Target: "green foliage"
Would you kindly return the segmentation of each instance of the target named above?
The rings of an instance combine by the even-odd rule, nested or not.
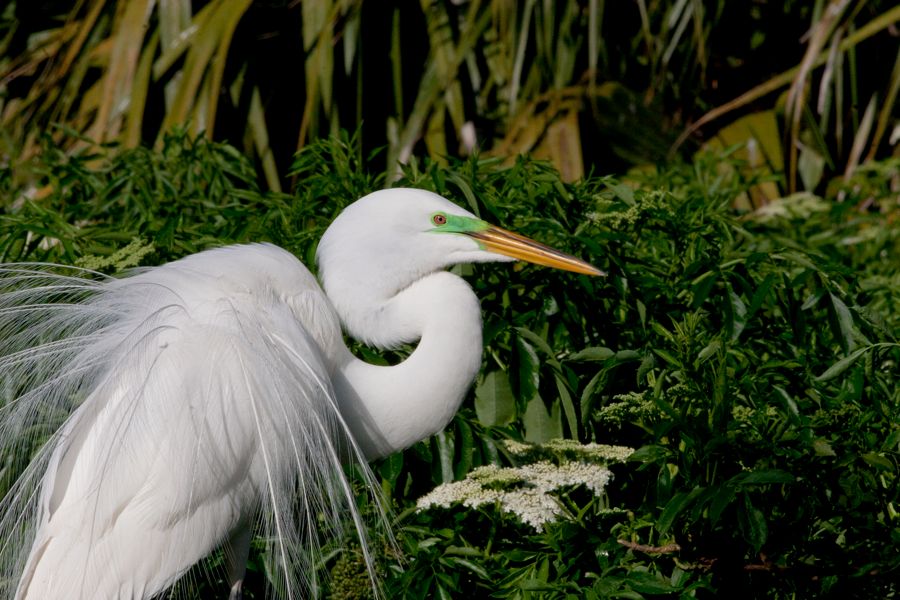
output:
[[[292,216],[287,197],[260,191],[253,166],[231,146],[191,138],[182,132],[168,135],[160,152],[143,147],[117,152],[96,145],[74,154],[66,154],[48,140],[39,170],[40,177],[30,188],[13,192],[3,201],[0,216],[0,261],[38,260],[72,263],[87,254],[108,257],[136,238],[144,239],[155,249],[154,258],[146,258],[146,263],[161,262],[224,242],[278,240]]]
[[[366,148],[385,147],[388,166],[426,152],[437,161],[483,149],[504,158],[529,152],[552,161],[568,181],[578,179],[593,165],[656,163],[665,158],[680,131],[684,140],[703,125],[727,115],[764,110],[774,124],[777,110],[782,134],[767,137],[785,158],[785,191],[794,192],[800,181],[811,191],[835,175],[850,174],[861,164],[897,149],[890,135],[900,88],[900,60],[892,33],[900,19],[900,9],[891,0],[826,0],[786,2],[546,0],[423,0],[419,2],[343,0],[301,2],[234,0],[84,0],[79,2],[11,0],[0,13],[0,160],[25,164],[40,151],[40,137],[58,123],[98,141],[134,147],[142,143],[162,145],[162,137],[176,129],[241,145],[272,191],[280,191],[293,152],[314,140],[366,125]],[[74,152],[83,145],[56,130],[57,141]],[[744,142],[761,132],[742,133]],[[706,127],[707,140],[717,132]]]
[[[485,349],[483,371],[464,407],[444,432],[375,465],[397,515],[400,556],[381,552],[384,594],[392,598],[494,597],[499,598],[719,597],[730,593],[746,597],[885,597],[898,592],[900,528],[900,389],[896,384],[900,323],[900,227],[890,180],[898,175],[896,160],[873,164],[845,185],[832,187],[824,202],[809,198],[742,215],[731,209],[733,199],[759,182],[726,154],[624,180],[596,176],[568,185],[547,164],[521,158],[511,165],[478,157],[446,166],[411,160],[398,183],[435,190],[488,220],[587,258],[609,273],[606,278],[592,278],[525,265],[472,265],[459,268],[483,302]],[[145,250],[140,264],[153,264],[222,243],[269,240],[288,247],[312,267],[316,240],[342,206],[383,184],[383,178],[368,174],[357,140],[346,137],[315,143],[296,156],[292,196],[260,192],[251,166],[230,147],[174,134],[159,151],[94,148],[72,157],[48,148],[36,187],[23,190],[1,175],[0,249],[4,260],[92,261],[114,271]],[[415,512],[415,501],[439,484],[460,479],[479,465],[515,466],[527,461],[509,450],[509,440],[544,441],[553,437],[637,448],[627,463],[610,465],[613,477],[604,500],[577,486],[559,493],[563,518],[538,532],[493,507]],[[355,585],[352,549],[323,558],[322,569],[347,575],[331,589],[336,598]],[[266,560],[254,551],[248,594],[262,597]],[[383,355],[359,347],[368,361],[397,361],[411,349]]]
[[[650,579],[626,588],[604,588],[612,578],[606,567],[592,562],[589,573],[602,574],[601,597],[627,589],[636,594],[683,593],[691,585],[761,597],[812,596],[827,593],[880,596],[894,589],[900,561],[886,549],[898,543],[897,504],[900,499],[900,391],[896,383],[900,291],[894,270],[900,262],[900,237],[890,199],[874,202],[874,214],[850,204],[823,203],[826,210],[738,215],[730,208],[734,198],[757,182],[718,168],[723,157],[709,156],[626,185],[604,177],[564,186],[547,167],[523,159],[507,170],[473,160],[450,169],[410,166],[405,181],[458,199],[492,220],[588,257],[610,273],[603,281],[524,266],[521,271],[475,266],[473,281],[485,311],[486,374],[476,388],[474,413],[464,408],[440,442],[430,441],[406,453],[404,468],[391,480],[396,498],[418,494],[416,478],[429,463],[435,484],[445,480],[436,465],[447,457],[473,465],[491,460],[489,438],[511,436],[535,439],[534,426],[571,438],[639,446],[628,472],[617,471],[610,490],[613,505],[633,510],[634,519],[610,526],[607,536],[650,547],[678,544],[678,559],[611,548],[610,565]],[[558,558],[545,547],[526,560],[527,569],[544,584],[540,598],[571,593],[583,598],[592,587],[540,565]],[[532,583],[490,576],[491,588],[496,597],[524,597]],[[486,541],[478,546],[489,564],[503,552]],[[538,544],[575,546],[549,530]],[[512,404],[517,414],[511,425],[495,417]],[[464,523],[454,536],[487,527]],[[445,549],[471,540],[448,538]],[[506,372],[509,386],[496,384]]]

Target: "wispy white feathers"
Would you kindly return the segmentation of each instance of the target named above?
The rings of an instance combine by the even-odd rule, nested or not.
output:
[[[435,232],[434,214],[475,217],[434,193],[398,189],[375,192],[346,209],[325,233],[317,254],[328,299],[308,270],[286,251],[267,245],[240,246],[208,251],[118,280],[83,271],[29,265],[0,267],[0,454],[9,489],[0,506],[0,592],[9,599],[149,598],[172,586],[189,567],[226,542],[233,561],[230,583],[239,581],[250,528],[260,527],[281,580],[275,586],[280,595],[295,599],[314,586],[319,535],[339,535],[349,515],[371,566],[363,524],[342,464],[354,465],[370,490],[378,490],[365,461],[406,447],[444,427],[459,406],[481,363],[481,322],[478,301],[465,281],[441,270],[456,263],[514,260],[488,251],[468,235]],[[336,310],[350,335],[380,347],[420,340],[408,360],[393,367],[371,366],[353,357],[343,343]]]
[[[55,598],[144,598],[169,588],[193,564],[246,528],[260,526],[283,579],[277,587],[287,597],[303,597],[313,582],[319,535],[340,535],[349,514],[365,549],[365,531],[341,463],[354,462],[372,487],[371,475],[338,410],[331,383],[334,354],[342,346],[336,317],[309,272],[290,254],[271,246],[258,245],[209,251],[120,280],[76,270],[16,265],[0,270],[0,379],[0,434],[7,478],[31,458],[3,500],[0,527],[3,596],[43,600]]]

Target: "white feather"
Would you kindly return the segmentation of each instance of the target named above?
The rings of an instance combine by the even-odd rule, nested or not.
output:
[[[417,190],[387,190],[368,195],[344,211],[327,230],[317,253],[327,298],[310,272],[292,254],[271,245],[237,246],[207,251],[117,280],[77,269],[37,265],[0,265],[0,452],[6,481],[13,481],[0,506],[0,595],[19,600],[150,598],[170,589],[190,567],[219,547],[225,546],[233,595],[239,592],[251,529],[265,537],[281,581],[274,586],[288,598],[299,598],[314,589],[320,536],[339,536],[349,517],[373,574],[366,530],[342,465],[353,465],[372,494],[379,489],[365,461],[406,447],[444,428],[458,408],[481,362],[481,321],[478,301],[465,281],[441,270],[460,262],[507,261],[517,254],[581,272],[598,272],[586,263],[495,228],[492,243],[506,255],[489,252],[469,232],[484,232],[489,226],[441,197]],[[353,336],[381,348],[421,340],[409,358],[395,367],[372,366],[355,358],[343,343],[340,321]],[[439,228],[436,214],[458,220],[454,231]]]
[[[340,463],[348,458],[372,478],[336,407],[329,368],[340,334],[338,321],[311,274],[292,255],[271,245],[256,245],[208,251],[125,279],[86,279],[83,272],[7,268],[0,315],[0,329],[11,343],[0,362],[0,376],[5,385],[20,381],[25,392],[3,408],[0,438],[22,445],[33,441],[27,431],[42,424],[47,413],[72,413],[46,443],[5,501],[2,521],[4,582],[20,579],[17,598],[142,598],[170,587],[183,572],[261,514],[284,575],[284,588],[292,598],[309,588],[315,547],[320,524],[337,530],[349,511],[361,536],[365,531]],[[33,546],[20,543],[34,535]]]

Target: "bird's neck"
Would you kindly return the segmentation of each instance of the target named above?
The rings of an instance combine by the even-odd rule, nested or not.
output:
[[[464,280],[445,272],[438,272],[421,279],[394,295],[372,301],[346,290],[347,296],[332,299],[340,315],[354,314],[348,328],[355,337],[383,346],[419,340],[417,347],[406,360],[395,366],[376,366],[357,359],[348,352],[334,377],[335,389],[342,412],[356,439],[369,459],[377,458],[406,447],[441,430],[457,411],[480,366],[482,343],[480,306],[477,299]]]

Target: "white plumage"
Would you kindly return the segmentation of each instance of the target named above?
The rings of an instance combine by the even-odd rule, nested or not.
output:
[[[312,587],[320,535],[339,535],[350,519],[370,562],[364,527],[341,464],[355,463],[371,489],[377,489],[365,461],[406,447],[440,430],[453,417],[481,362],[481,326],[478,302],[466,282],[442,270],[453,263],[523,259],[586,273],[598,273],[589,265],[488,225],[437,195],[415,190],[388,190],[369,195],[344,211],[322,237],[318,257],[325,295],[311,273],[291,254],[274,246],[259,244],[211,250],[119,279],[37,265],[5,265],[0,282],[0,390],[0,437],[7,457],[18,457],[49,435],[3,500],[0,523],[3,596],[24,600],[150,598],[173,586],[186,570],[218,547],[226,546],[234,598],[239,596],[251,531],[262,530],[281,576],[280,590],[288,598],[302,597]],[[372,366],[354,358],[342,341],[340,321],[351,335],[379,348],[421,340],[409,359],[393,367]]]

